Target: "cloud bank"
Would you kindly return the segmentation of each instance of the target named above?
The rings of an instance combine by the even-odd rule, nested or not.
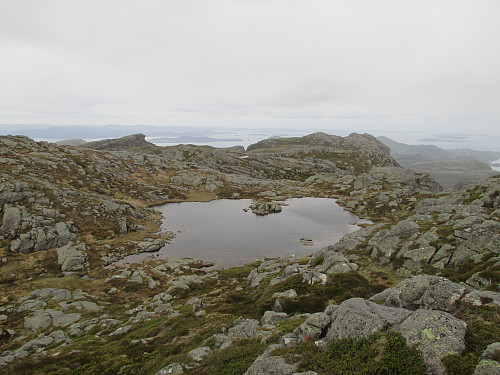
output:
[[[442,0],[410,2],[393,0],[372,1],[282,0],[140,0],[75,1],[57,0],[4,1],[0,5],[0,123],[104,124],[115,123],[122,124],[260,126],[284,126],[350,123],[392,127],[411,124],[461,131],[471,129],[498,134],[500,114],[500,22],[500,2],[496,0]]]

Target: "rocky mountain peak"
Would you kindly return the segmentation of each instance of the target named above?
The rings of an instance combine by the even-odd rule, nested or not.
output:
[[[301,137],[279,138],[271,138],[260,141],[248,147],[248,151],[252,151],[261,149],[285,147],[290,146],[297,146],[326,147],[335,149],[341,151],[347,151],[358,150],[379,152],[387,156],[390,156],[390,151],[388,147],[374,137],[368,134],[361,134],[353,133],[346,137],[332,135],[321,132],[317,132]]]
[[[83,147],[96,150],[121,150],[130,148],[143,147],[145,146],[150,147],[155,147],[154,144],[146,141],[146,135],[139,133],[127,136],[116,139],[109,139],[87,143],[81,146]]]

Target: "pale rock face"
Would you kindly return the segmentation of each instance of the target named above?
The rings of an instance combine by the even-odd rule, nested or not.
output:
[[[80,271],[84,269],[87,262],[87,255],[82,251],[86,250],[85,245],[80,245],[74,246],[68,243],[68,245],[61,247],[57,249],[58,259],[58,264],[61,265],[61,272],[75,272]]]
[[[2,225],[0,228],[0,232],[8,234],[12,236],[16,235],[20,225],[22,217],[21,210],[17,207],[8,207],[4,212],[3,216]]]
[[[189,358],[196,362],[200,362],[201,361],[207,357],[212,353],[212,350],[207,346],[203,347],[202,347],[191,350],[188,354]]]

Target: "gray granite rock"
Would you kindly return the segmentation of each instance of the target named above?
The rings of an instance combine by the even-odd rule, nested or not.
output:
[[[290,375],[294,373],[297,368],[297,366],[293,364],[289,364],[285,361],[283,357],[266,355],[262,355],[257,358],[245,373],[245,375]]]
[[[331,324],[324,340],[328,342],[334,341],[345,338],[365,338],[375,333],[382,328],[400,323],[410,315],[411,311],[404,309],[385,306],[381,306],[375,303],[359,298],[352,298],[340,304],[333,312],[330,317]]]
[[[178,363],[173,363],[166,366],[154,374],[157,375],[176,375],[184,373],[184,371],[182,365]]]
[[[374,300],[385,300],[384,305],[394,307],[399,307],[412,310],[415,310],[420,308],[433,309],[451,312],[457,301],[463,296],[466,291],[466,287],[460,284],[454,283],[445,278],[441,277],[422,274],[402,281],[395,287],[389,289],[373,297]]]
[[[212,351],[209,346],[205,346],[203,347],[197,348],[192,350],[188,353],[188,357],[192,360],[196,362],[200,362],[204,359],[208,357],[212,352]]]
[[[57,249],[58,259],[58,263],[61,267],[61,272],[74,272],[84,270],[87,263],[87,256],[84,252],[86,249],[85,245],[75,245],[69,244],[64,246]]]
[[[302,324],[293,331],[293,335],[302,341],[307,340],[318,340],[323,334],[326,328],[331,321],[330,316],[322,312],[318,312],[310,315]]]
[[[441,359],[447,355],[461,353],[465,347],[465,342],[466,324],[452,315],[442,311],[419,309],[412,314],[399,325],[396,329],[406,338],[408,345],[417,345],[418,350],[421,352],[429,372],[435,374],[444,374],[445,372]]]
[[[262,326],[267,325],[274,326],[280,322],[281,321],[286,319],[287,318],[287,314],[282,312],[266,311],[261,319],[260,323]]]

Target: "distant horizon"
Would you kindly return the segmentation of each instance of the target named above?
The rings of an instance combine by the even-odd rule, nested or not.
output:
[[[410,131],[475,134],[500,141],[500,48],[499,1],[422,0],[418,2],[317,0],[313,2],[280,0],[251,2],[222,0],[104,2],[95,0],[80,2],[49,0],[25,2],[6,1],[0,3],[0,82],[0,122],[20,126],[24,124],[86,124],[103,128],[105,124],[167,126],[238,129],[284,129],[292,131],[363,132],[371,134]]]
[[[384,136],[397,142],[412,145],[433,145],[445,149],[467,148],[471,150],[500,152],[500,137],[490,135],[461,132],[390,130],[326,128],[294,128],[290,129],[279,127],[274,128],[254,127],[245,128],[241,127],[212,126],[138,125],[120,125],[116,124],[98,125],[65,125],[43,124],[0,124],[0,135],[24,135],[34,139],[54,142],[62,140],[73,139],[96,140],[120,137],[137,133],[144,133],[148,139],[160,138],[193,137],[209,137],[219,140],[214,142],[194,142],[194,144],[205,144],[217,147],[227,147],[235,145],[242,145],[246,147],[251,143],[274,136],[290,137],[297,136],[302,136],[316,132],[320,132],[340,136],[346,136],[352,133],[366,133],[377,137]],[[238,135],[244,137],[243,142],[238,143],[235,138],[241,139]],[[223,138],[229,138],[232,142],[224,142]],[[218,146],[212,143],[222,143],[222,145]]]

